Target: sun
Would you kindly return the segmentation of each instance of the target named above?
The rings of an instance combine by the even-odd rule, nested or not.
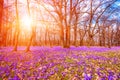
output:
[[[29,30],[29,33],[32,29],[32,23],[33,23],[31,18],[28,16],[25,16],[21,17],[20,25],[22,30],[28,32]]]
[[[25,17],[22,18],[22,23],[25,27],[29,28],[27,27],[31,27],[32,21],[30,17],[25,16]]]

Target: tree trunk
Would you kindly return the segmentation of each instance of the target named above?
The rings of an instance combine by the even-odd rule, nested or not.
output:
[[[110,25],[108,28],[108,48],[111,48],[110,37]]]
[[[15,36],[15,43],[13,51],[17,51],[18,42],[19,32],[20,31],[16,31]]]
[[[80,46],[83,46],[83,39],[81,39],[80,42]]]
[[[19,28],[19,18],[18,9],[17,0],[16,0],[15,4],[16,10],[16,23],[15,36],[15,43],[13,51],[17,51],[18,42],[19,32],[20,31]]]
[[[0,0],[0,47],[2,43],[2,33],[1,35],[2,27],[2,20],[3,12],[4,0]]]
[[[2,20],[3,12],[4,0],[0,0],[0,32],[1,34],[2,24]]]
[[[36,28],[32,25],[30,25],[32,29],[32,33],[31,34],[30,39],[27,46],[25,51],[27,52],[30,51],[30,47],[34,36],[35,31],[34,33],[35,29],[33,28]],[[27,0],[27,5],[28,11],[28,15],[31,19],[30,11],[29,2],[29,0]]]
[[[77,26],[75,26],[74,29],[74,45],[77,46]]]
[[[32,42],[33,36],[33,32],[32,34],[29,41],[25,51],[26,52],[30,51],[30,47]]]
[[[66,48],[69,48],[70,46],[70,26],[67,26],[66,33]]]
[[[70,12],[69,17],[70,17],[68,25],[66,25],[66,48],[69,48],[70,46],[70,30],[71,26],[72,14],[72,0],[70,0],[70,9],[69,7]],[[67,16],[66,19],[67,21]]]
[[[61,23],[61,27],[60,25],[61,28],[60,33],[60,40],[61,46],[64,46],[64,29]],[[62,24],[62,21],[61,22]]]

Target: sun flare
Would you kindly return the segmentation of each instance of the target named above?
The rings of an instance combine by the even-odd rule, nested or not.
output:
[[[22,28],[24,28],[26,30],[30,30],[32,25],[32,19],[30,17],[26,16],[24,17],[22,17],[21,20],[21,24]]]
[[[22,20],[24,26],[29,27],[31,26],[32,21],[30,17],[23,17]]]

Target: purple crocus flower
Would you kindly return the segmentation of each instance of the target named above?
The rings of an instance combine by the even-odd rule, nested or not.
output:
[[[49,66],[51,69],[55,64],[54,63],[50,63]]]
[[[52,71],[51,70],[50,75],[52,75],[56,72]]]
[[[2,55],[0,55],[0,61],[3,60],[4,56]]]
[[[6,76],[9,76],[11,74],[8,72],[6,72]]]
[[[118,73],[117,78],[120,79],[120,73]]]
[[[12,77],[14,78],[10,78],[7,80],[19,80],[21,79],[17,76]]]
[[[107,79],[105,75],[104,77],[101,78],[101,80],[106,80]]]
[[[47,75],[45,75],[41,77],[45,80],[47,80],[49,76]]]
[[[42,73],[47,71],[46,70],[46,69],[43,68],[42,71]]]
[[[84,76],[84,80],[92,80],[92,75],[90,74],[86,74],[85,72]]]
[[[108,79],[109,80],[114,80],[114,73],[113,72],[109,72]]]
[[[59,69],[57,67],[53,69],[56,71],[54,72],[58,72]]]
[[[98,68],[97,71],[98,76],[101,76],[102,75],[101,71],[105,69],[103,68]]]
[[[62,76],[65,76],[67,73],[66,72],[62,72]]]

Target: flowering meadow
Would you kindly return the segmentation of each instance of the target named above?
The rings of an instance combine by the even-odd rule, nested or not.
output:
[[[26,53],[25,50],[24,52],[25,47],[18,47],[18,51],[14,52],[12,52],[13,47],[1,47],[0,50],[0,80],[120,80],[120,47],[114,47],[110,48],[102,47],[85,47],[87,46],[77,47],[71,46],[71,47],[67,49],[59,46],[51,47],[53,48],[47,47],[39,47],[35,46],[37,47],[31,47],[31,51]]]

